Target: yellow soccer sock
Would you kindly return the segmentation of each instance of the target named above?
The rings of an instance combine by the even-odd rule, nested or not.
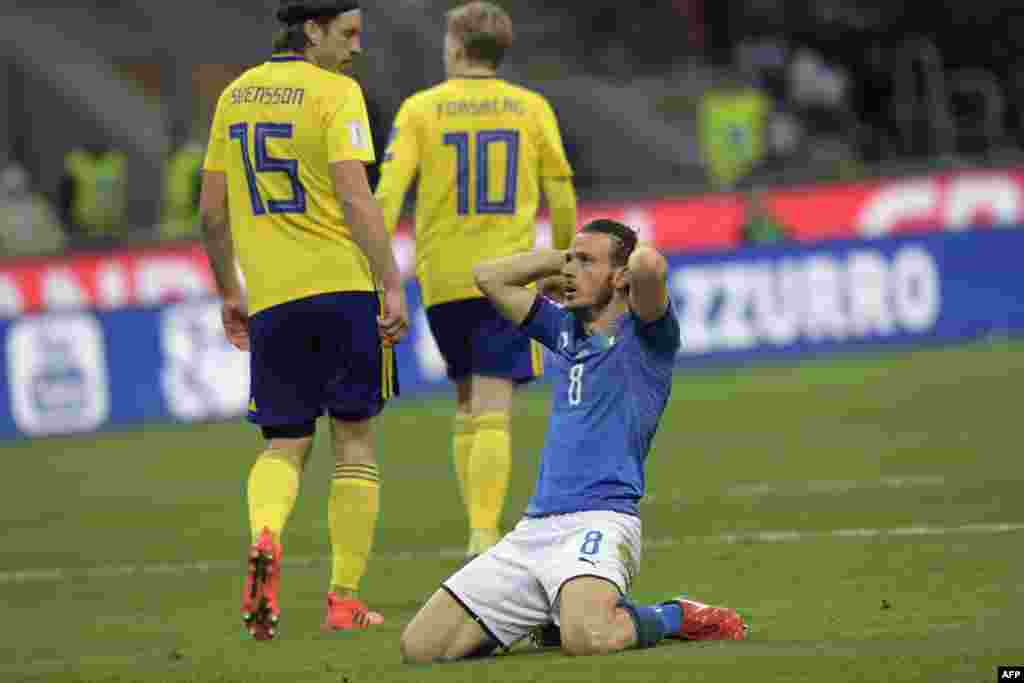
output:
[[[499,536],[498,526],[508,487],[511,467],[510,417],[507,413],[493,412],[476,416],[473,421],[475,434],[468,472],[469,494],[469,513],[471,533],[469,552],[473,554],[481,552],[496,542]]]
[[[468,479],[469,466],[474,440],[474,427],[471,415],[457,412],[455,417],[454,424],[452,452],[454,466],[459,486],[460,493],[468,514],[469,514],[470,486]]]
[[[285,450],[267,450],[259,456],[251,469],[248,480],[247,491],[250,525],[254,543],[264,528],[269,528],[276,542],[280,542],[281,533],[293,508],[298,494],[300,479],[302,454]]]
[[[331,585],[333,592],[345,595],[356,593],[366,569],[378,518],[380,485],[377,465],[340,465],[336,466],[329,496],[328,509],[328,522],[333,555]]]

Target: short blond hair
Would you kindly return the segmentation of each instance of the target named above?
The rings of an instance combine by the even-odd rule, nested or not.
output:
[[[511,47],[514,37],[511,18],[505,10],[493,3],[484,1],[474,1],[453,9],[447,13],[447,30],[463,46],[470,61],[487,63],[496,68],[500,65],[507,50]]]

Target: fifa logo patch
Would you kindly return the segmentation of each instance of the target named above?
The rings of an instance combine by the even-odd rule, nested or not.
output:
[[[360,122],[356,121],[350,121],[347,126],[349,130],[351,145],[356,148],[365,149],[367,146],[367,139],[368,139]]]

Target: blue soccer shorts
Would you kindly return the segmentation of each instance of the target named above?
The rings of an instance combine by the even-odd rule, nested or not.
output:
[[[528,382],[543,373],[542,349],[515,325],[500,315],[491,302],[484,298],[474,298],[433,305],[426,310],[431,332],[446,363],[448,378],[456,382],[471,375],[477,375],[507,379],[517,383]]]
[[[399,394],[394,349],[382,345],[376,321],[380,305],[375,292],[342,292],[317,295],[276,305],[254,315],[249,319],[251,387],[248,420],[264,427],[282,427],[309,423],[325,413],[342,420],[358,421],[379,415],[386,401]]]

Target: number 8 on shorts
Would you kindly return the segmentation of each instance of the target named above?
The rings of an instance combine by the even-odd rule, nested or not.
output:
[[[590,530],[584,535],[584,539],[579,551],[583,555],[597,555],[600,551],[600,544],[604,536],[602,532],[597,530]]]

